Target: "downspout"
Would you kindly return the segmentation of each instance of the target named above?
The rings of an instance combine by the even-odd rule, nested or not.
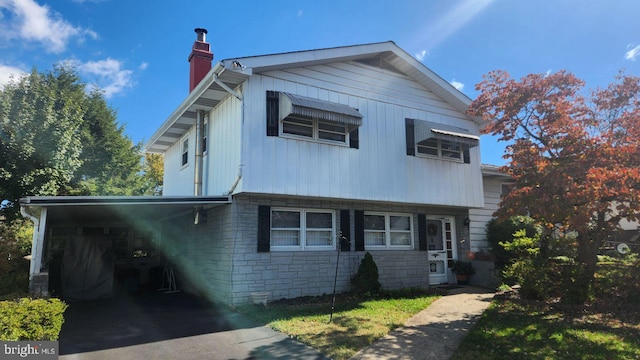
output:
[[[203,132],[204,124],[204,111],[199,109],[196,113],[195,155],[194,178],[194,196],[198,197],[202,195],[203,169],[203,148],[204,136]]]
[[[202,195],[203,171],[203,150],[204,136],[203,132],[204,126],[204,111],[199,109],[196,113],[195,155],[194,178],[194,196],[198,197]],[[202,207],[194,207],[194,224],[198,224],[203,223],[205,219]]]

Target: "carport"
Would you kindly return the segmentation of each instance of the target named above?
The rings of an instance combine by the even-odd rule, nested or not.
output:
[[[71,300],[91,300],[112,297],[117,290],[134,291],[140,286],[145,285],[157,287],[161,285],[163,270],[170,266],[162,247],[163,237],[160,224],[178,217],[193,216],[194,223],[205,223],[207,210],[231,204],[231,197],[187,196],[145,196],[131,197],[117,196],[91,197],[61,196],[57,197],[27,197],[20,200],[21,213],[34,222],[30,274],[30,289],[36,296],[53,294]]]

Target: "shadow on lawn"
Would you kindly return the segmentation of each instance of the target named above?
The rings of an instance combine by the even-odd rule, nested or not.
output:
[[[617,359],[636,358],[640,352],[640,340],[637,335],[640,328],[640,323],[624,323],[621,319],[621,315],[573,310],[569,311],[551,306],[542,302],[520,301],[513,298],[496,297],[493,306],[489,308],[478,322],[475,329],[466,339],[452,359],[466,359],[472,357],[478,359],[504,358],[505,354],[509,356],[524,356],[529,359],[575,359],[579,358],[608,359]]]

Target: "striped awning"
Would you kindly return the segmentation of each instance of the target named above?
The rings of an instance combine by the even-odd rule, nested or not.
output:
[[[438,139],[467,145],[471,147],[479,146],[479,136],[473,135],[466,129],[444,124],[440,124],[419,120],[415,120],[414,124],[415,128],[414,132],[416,143],[429,139]]]
[[[314,119],[347,125],[350,127],[358,127],[362,125],[362,121],[363,115],[353,108],[349,106],[337,103],[319,100],[291,94],[287,93],[280,93],[279,105],[280,121],[292,115],[308,119]]]

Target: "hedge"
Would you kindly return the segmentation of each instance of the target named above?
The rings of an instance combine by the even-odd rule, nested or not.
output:
[[[64,319],[63,315],[68,305],[62,301],[56,298],[46,299],[38,299],[23,298],[12,301],[0,301],[0,340],[5,341],[27,341],[31,340],[38,341],[57,341]]]

